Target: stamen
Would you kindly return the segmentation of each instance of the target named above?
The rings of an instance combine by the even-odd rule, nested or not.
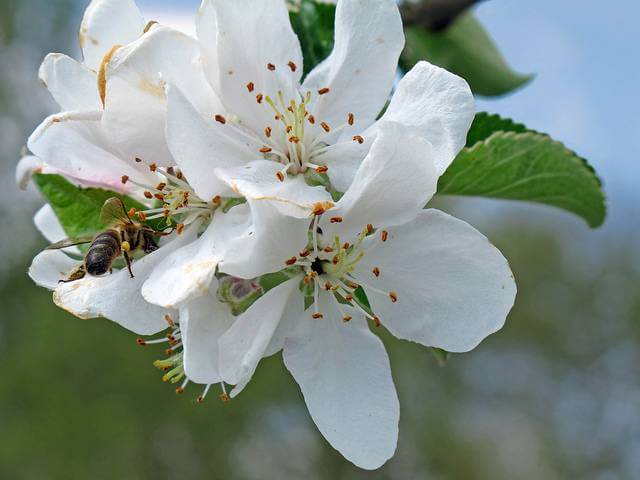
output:
[[[381,233],[381,240],[384,242],[386,242],[388,238],[388,231],[384,230]]]
[[[324,95],[330,92],[330,88],[329,87],[326,87],[319,89],[318,92],[319,95]]]
[[[179,236],[180,235],[183,233],[185,226],[185,224],[181,223],[176,226],[176,232]]]
[[[330,202],[319,202],[315,204],[314,205],[312,212],[313,215],[317,216],[321,215],[331,208],[333,208],[334,204]]]
[[[176,394],[180,394],[184,393],[185,389],[189,382],[189,379],[187,378],[186,377],[182,384],[178,387],[176,389]]]
[[[121,182],[124,184],[126,184],[129,180],[129,176],[125,175],[124,174],[121,178]]]
[[[289,259],[285,262],[287,266],[291,266],[295,264],[297,261],[297,257],[293,256],[295,257],[293,257]]]
[[[260,149],[259,152],[264,154],[272,152],[273,149],[270,147],[264,147]]]
[[[267,64],[267,69],[271,71],[275,71],[276,70],[276,66],[274,64],[270,63]]]
[[[136,212],[135,208],[131,208],[128,213],[129,218],[133,218],[135,216]]]
[[[381,272],[380,273],[380,269],[378,267],[374,267],[372,271],[372,272],[375,277],[379,277]]]
[[[330,126],[325,122],[321,122],[321,126],[325,132],[329,133],[331,130]]]
[[[220,382],[222,393],[219,397],[222,402],[224,403],[228,403],[230,400],[230,398],[228,394],[227,393],[226,388],[224,382]]]
[[[348,123],[351,127],[352,126],[354,125],[355,117],[353,113],[349,113],[348,116]]]
[[[222,115],[218,114],[214,117],[216,121],[222,124],[226,124],[226,118]]]
[[[249,82],[246,86],[247,89],[250,93],[254,91],[255,85],[253,82]]]
[[[363,137],[359,135],[355,135],[353,138],[353,141],[357,142],[358,144],[362,144],[364,143],[364,139]]]
[[[256,100],[258,104],[262,104],[262,102],[264,98],[263,93],[262,95],[261,93],[256,95]]]
[[[264,132],[266,137],[269,138],[271,137],[272,133],[272,128],[270,127],[266,127]]]
[[[209,384],[207,385],[206,385],[204,390],[202,394],[196,398],[196,402],[199,404],[203,403],[209,390],[211,385]]]
[[[295,72],[297,70],[297,66],[293,61],[289,61],[288,64],[288,65],[292,72]]]
[[[344,219],[340,216],[330,217],[330,223],[334,224],[339,223],[341,223],[343,220]]]
[[[389,297],[393,303],[396,303],[398,301],[398,297],[396,292],[392,291],[390,292],[389,293]]]

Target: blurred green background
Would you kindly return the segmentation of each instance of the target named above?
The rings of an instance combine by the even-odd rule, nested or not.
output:
[[[47,52],[59,51],[77,56],[76,33],[85,2],[70,0],[0,0],[0,226],[0,300],[3,312],[0,328],[0,479],[299,479],[599,479],[635,479],[640,477],[640,261],[638,250],[638,194],[631,177],[635,159],[627,158],[614,169],[608,163],[619,159],[613,150],[609,158],[599,157],[598,146],[611,138],[593,139],[594,164],[603,172],[613,212],[603,230],[591,231],[578,219],[550,208],[472,200],[439,202],[441,207],[467,220],[489,236],[510,261],[519,285],[519,297],[505,328],[469,354],[453,356],[445,366],[439,366],[427,349],[383,335],[390,355],[401,404],[400,439],[396,456],[378,472],[363,472],[352,466],[326,444],[308,416],[299,390],[282,365],[279,355],[263,361],[252,383],[238,399],[224,405],[211,394],[202,406],[194,403],[199,391],[192,388],[178,397],[152,365],[163,349],[137,347],[135,336],[104,320],[80,321],[53,307],[49,292],[34,286],[25,274],[31,258],[44,245],[30,219],[41,203],[35,191],[19,192],[13,178],[16,161],[30,131],[55,107],[36,77],[37,66]],[[549,128],[568,134],[582,126],[566,120],[558,130],[558,117],[548,113]],[[516,103],[505,104],[520,121],[533,103],[525,96],[519,118]],[[537,98],[537,111],[556,105],[555,98]],[[596,35],[617,28],[604,18]],[[518,53],[507,52],[524,72],[537,66],[519,64]],[[577,78],[586,73],[569,64]],[[637,75],[637,64],[629,66],[629,75]],[[163,2],[177,9],[183,2]],[[608,122],[625,122],[624,118],[608,118]],[[516,27],[503,31],[517,35]],[[637,43],[637,37],[619,40]]]

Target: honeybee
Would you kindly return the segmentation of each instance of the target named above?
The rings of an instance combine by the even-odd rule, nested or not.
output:
[[[75,268],[62,283],[67,283],[81,279],[87,274],[94,276],[100,276],[112,271],[112,265],[121,254],[124,258],[130,277],[134,278],[131,263],[131,255],[138,250],[148,254],[159,248],[154,237],[166,235],[140,223],[135,222],[130,218],[122,201],[115,196],[107,200],[102,208],[100,218],[102,223],[109,228],[92,237],[69,239],[50,245],[47,249],[60,249],[72,246],[91,243],[82,264]]]

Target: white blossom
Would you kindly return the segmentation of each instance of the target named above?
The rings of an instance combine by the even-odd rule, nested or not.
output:
[[[312,417],[327,440],[347,458],[362,468],[377,468],[393,455],[396,445],[399,408],[386,354],[380,340],[369,331],[366,321],[385,326],[396,337],[458,353],[473,349],[483,338],[501,328],[514,301],[516,288],[508,263],[483,235],[465,223],[436,210],[421,210],[435,191],[438,175],[432,145],[401,124],[384,122],[370,152],[356,174],[353,185],[331,210],[317,209],[312,221],[283,216],[269,199],[253,202],[262,220],[235,247],[250,254],[220,263],[221,271],[239,277],[251,277],[290,266],[300,273],[264,295],[222,335],[210,334],[210,346],[191,353],[203,355],[198,363],[213,362],[208,353],[214,347],[219,353],[218,371],[225,382],[237,385],[230,395],[236,396],[250,380],[260,359],[284,348],[284,362],[300,386]],[[205,316],[189,326],[185,342],[191,337],[203,339],[202,329],[211,329],[212,317]],[[313,304],[307,311],[301,287],[308,286]],[[396,171],[410,171],[412,175],[398,175]],[[363,291],[370,305],[358,295]]]
[[[132,279],[126,269],[115,269],[112,274],[59,283],[83,258],[78,250],[46,250],[35,258],[29,273],[37,284],[53,290],[55,304],[81,318],[106,317],[139,334],[148,336],[171,328],[165,339],[140,340],[140,344],[168,342],[169,359],[157,363],[182,392],[189,381],[206,385],[201,400],[213,384],[234,384],[233,397],[249,383],[260,360],[283,349],[284,362],[302,389],[310,414],[327,440],[348,459],[362,468],[377,468],[394,454],[398,433],[399,405],[385,348],[366,322],[385,327],[396,337],[455,352],[468,351],[503,325],[517,291],[506,259],[473,227],[444,213],[424,207],[436,191],[437,181],[464,145],[474,114],[473,97],[465,80],[426,62],[420,62],[399,81],[390,99],[405,36],[395,1],[339,0],[336,9],[335,46],[329,57],[303,78],[304,65],[299,41],[292,29],[285,0],[204,0],[197,17],[197,39],[160,25],[145,22],[132,0],[93,0],[80,27],[84,64],[55,53],[46,58],[39,74],[63,110],[40,125],[28,142],[34,157],[23,162],[16,173],[20,182],[39,169],[59,173],[81,185],[96,185],[131,194],[146,204],[144,210],[130,213],[141,222],[162,219],[174,227],[157,250],[134,260]],[[225,281],[247,286],[251,295],[262,292],[254,278],[283,271],[289,278],[265,293],[237,317],[219,296]],[[54,243],[65,233],[47,205],[34,218],[41,232]]]

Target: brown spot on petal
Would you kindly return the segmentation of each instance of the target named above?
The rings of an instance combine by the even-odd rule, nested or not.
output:
[[[108,65],[116,51],[122,47],[122,45],[114,45],[104,56],[98,72],[97,80],[99,93],[101,101],[104,108],[106,100],[106,69]]]
[[[146,34],[154,25],[158,24],[158,22],[154,20],[148,22],[143,31],[143,34]]]

